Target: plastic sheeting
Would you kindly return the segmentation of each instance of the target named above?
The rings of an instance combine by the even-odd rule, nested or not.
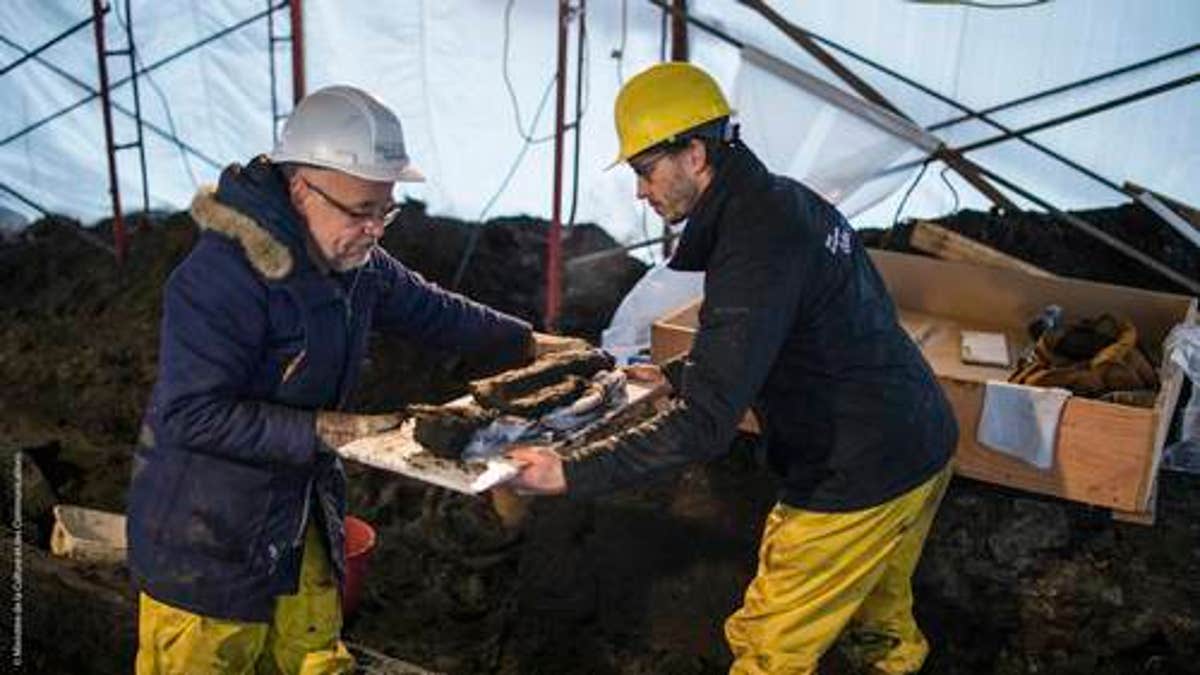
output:
[[[1190,396],[1181,416],[1179,439],[1165,450],[1163,460],[1165,468],[1200,474],[1200,325],[1194,323],[1176,326],[1163,344],[1166,355],[1164,369],[1182,371],[1190,382]]]
[[[341,81],[366,87],[398,111],[404,120],[415,160],[432,180],[409,194],[427,201],[431,212],[469,219],[506,214],[550,215],[553,144],[544,138],[552,130],[553,96],[545,97],[554,67],[556,3],[537,0],[514,1],[505,34],[505,0],[305,0],[308,89]],[[1026,9],[1001,11],[885,0],[774,2],[784,16],[978,109],[1191,44],[1200,25],[1200,3],[1184,0],[1087,2],[1060,0]],[[271,148],[271,115],[266,21],[259,19],[156,70],[142,83],[141,102],[146,121],[168,134],[173,130],[206,159],[180,149],[153,131],[146,135],[152,208],[185,207],[197,182],[212,182],[220,166]],[[659,221],[635,203],[633,176],[625,169],[603,170],[616,151],[610,106],[623,79],[661,58],[663,13],[642,0],[595,0],[588,4],[585,86],[576,220],[597,222],[626,243],[659,232]],[[1200,203],[1200,87],[1192,86],[1037,134],[1035,138],[1118,182],[1128,179],[1191,203]],[[841,125],[828,113],[788,99],[788,89],[746,69],[737,50],[693,28],[691,54],[733,93],[746,136],[774,169],[816,182],[845,173],[837,142],[812,135]],[[0,181],[42,207],[93,221],[109,212],[100,109],[94,100],[0,147]],[[98,80],[90,27],[41,55],[79,84],[39,63],[27,63],[0,77],[0,140],[86,97]],[[135,40],[146,65],[264,10],[262,0],[133,1]],[[1065,208],[1121,202],[1121,196],[1012,142],[981,150],[974,158]],[[1032,123],[1196,71],[1200,56],[1194,55],[999,113],[996,118],[1013,128]],[[88,15],[88,3],[18,0],[0,4],[0,63],[13,63],[25,49],[33,49]],[[828,81],[834,78],[762,18],[732,0],[696,0],[688,5],[697,16]],[[948,106],[840,56],[916,121],[927,125],[956,114]],[[856,218],[856,224],[888,225],[910,172],[855,188],[855,201],[891,197]],[[906,214],[936,215],[953,207],[955,196],[929,172],[904,207]],[[121,191],[127,210],[142,207],[135,151],[120,152]],[[286,113],[290,94],[287,46],[277,46],[280,108]],[[957,144],[993,135],[981,122],[947,129],[946,138]],[[537,141],[526,148],[502,74],[505,62],[524,129]],[[986,202],[951,174],[961,206],[984,206]],[[108,40],[112,48],[124,46],[124,32],[114,14],[108,15]],[[31,207],[0,191],[0,206],[33,216]],[[117,111],[117,141],[133,140],[128,117]],[[113,81],[127,75],[123,58],[110,59]],[[116,90],[115,102],[133,108],[128,85]],[[279,34],[287,33],[286,11],[276,13]]]

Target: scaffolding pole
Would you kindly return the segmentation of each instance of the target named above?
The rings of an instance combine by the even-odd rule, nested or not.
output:
[[[131,11],[131,0],[125,0],[125,17],[126,49],[116,52],[110,52],[110,54],[126,54],[128,58],[130,71],[132,75],[132,85],[134,104],[134,118],[137,140],[131,143],[118,146],[118,149],[137,147],[141,174],[143,201],[143,215],[149,212],[149,200],[148,179],[145,155],[143,127],[141,113],[139,85],[138,86],[136,48],[133,35],[133,19]],[[142,225],[146,222],[143,216]]]
[[[133,77],[147,74],[185,55],[263,18],[267,12],[259,12],[176,51],[146,66],[141,67],[131,75],[109,83],[109,89],[114,90],[129,82]],[[100,93],[96,92],[64,108],[21,129],[0,140],[0,147],[26,135],[46,124],[83,106],[100,97]],[[288,5],[287,0],[283,0],[274,6],[278,8]],[[293,53],[297,52],[293,46]]]
[[[290,9],[292,71],[293,93],[293,104],[297,103],[306,95],[305,62],[303,20],[303,9],[302,0],[291,0],[287,3]]]
[[[1174,50],[1137,62],[1078,80],[1030,94],[971,113],[960,115],[928,126],[927,131],[935,131],[974,119],[982,119],[986,116],[1031,102],[1139,70],[1193,53],[1200,49],[1200,43],[1193,43],[1182,48]]]
[[[123,263],[127,254],[128,243],[121,208],[114,143],[107,64],[108,53],[105,46],[104,14],[105,10],[101,0],[92,0],[93,12],[93,22],[99,74],[100,94],[105,137],[110,194],[113,212],[113,232],[114,246],[118,263]]]

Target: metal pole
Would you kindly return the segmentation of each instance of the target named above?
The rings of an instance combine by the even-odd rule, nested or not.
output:
[[[39,204],[26,197],[11,187],[0,181],[0,190],[4,191],[25,205],[38,211],[44,216],[50,215],[50,212]]]
[[[92,23],[94,19],[90,17],[81,21],[52,39],[30,51],[24,53],[22,57],[13,62],[6,65],[0,69],[0,76],[1,76],[13,70],[25,62],[38,56],[44,51],[78,31]]]
[[[980,118],[1050,96],[1098,82],[1186,55],[1200,49],[1200,43],[1194,43],[1185,47],[1125,66],[1072,82],[1047,89],[1006,102],[989,107],[979,111],[962,115],[939,122],[927,127],[927,131],[934,131],[973,119]]]
[[[269,70],[271,113],[271,120],[272,140],[273,144],[278,143],[277,114],[278,106],[276,88],[276,76],[275,55],[276,39],[274,33],[274,14],[271,7],[272,0],[266,0],[267,10],[268,40],[267,40],[269,63]]]
[[[962,146],[958,150],[963,153],[972,151],[1016,137],[1040,131],[1098,113],[1190,84],[1200,80],[1200,73],[1193,74],[1142,90],[1061,116]]]
[[[673,10],[671,17],[671,60],[685,62],[689,60],[689,47],[686,16],[687,16],[687,0],[672,0]]]
[[[290,11],[292,60],[293,104],[297,103],[306,95],[303,29],[303,15],[302,0],[290,0],[289,5]]]
[[[1187,85],[1200,79],[1200,73],[1196,73],[1157,86],[1142,90],[1108,101],[1016,130],[1006,129],[1004,133],[956,148],[958,153],[963,154],[1015,138],[1019,138],[1029,144],[1037,146],[1034,142],[1024,138],[1024,135],[1040,131],[1098,113]],[[907,162],[893,166],[876,174],[876,178],[909,170],[921,164],[924,160]],[[1107,185],[1118,192],[1128,195],[1126,190],[1089,170],[1081,167],[1074,167],[1086,174]],[[1046,153],[1055,156],[1052,150]]]
[[[137,133],[137,145],[141,170],[141,176],[143,199],[143,218],[141,222],[142,227],[146,225],[149,209],[148,172],[146,164],[138,82],[136,53],[132,27],[133,23],[130,0],[125,0],[125,25],[130,67],[132,75],[132,86],[134,102],[134,114]]]
[[[561,212],[565,114],[567,30],[570,8],[569,0],[558,0],[557,66],[556,73],[556,109],[552,217],[547,243],[547,280],[544,324],[547,331],[553,331],[557,328],[560,306],[561,274]]]
[[[113,211],[113,233],[115,250],[118,263],[124,263],[128,243],[122,216],[116,161],[114,149],[113,128],[110,105],[106,47],[105,42],[102,0],[92,0],[93,10],[93,21],[99,73],[100,91],[106,148],[111,199]]]

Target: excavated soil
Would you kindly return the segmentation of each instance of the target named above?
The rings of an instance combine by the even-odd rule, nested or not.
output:
[[[350,466],[351,512],[374,524],[379,538],[360,611],[346,626],[351,643],[444,673],[718,673],[729,665],[720,629],[754,570],[762,518],[773,502],[773,480],[757,465],[754,439],[742,437],[724,458],[591,503],[551,498],[531,501],[522,527],[505,528],[486,499],[461,496],[362,467]],[[178,213],[137,232],[128,264],[118,268],[103,247],[105,226],[84,232],[67,220],[43,220],[0,249],[0,437],[6,468],[18,451],[24,465],[23,664],[30,673],[128,673],[135,644],[135,598],[124,570],[65,562],[45,554],[51,500],[122,511],[135,428],[155,370],[157,324],[163,279],[195,240],[194,225]],[[1021,494],[962,479],[953,481],[916,577],[917,615],[934,646],[928,673],[1200,673],[1200,477],[1168,473],[1160,481],[1158,523],[1151,527],[1115,523],[1104,510]],[[1032,213],[1001,218],[965,212],[940,223],[1059,273],[1174,291],[1169,283],[1089,246],[1089,241]],[[468,295],[536,322],[540,321],[544,222],[505,218],[485,225],[461,287]],[[378,411],[414,401],[441,402],[465,392],[466,381],[486,371],[477,363],[377,336],[355,407]],[[401,259],[439,283],[450,284],[473,224],[429,217],[412,203],[383,244]],[[644,266],[623,255],[569,273],[562,328],[594,339]],[[1197,255],[1133,206],[1082,214],[1187,274],[1200,277]],[[601,229],[580,225],[566,239],[566,257],[613,246]],[[905,248],[903,228],[864,235],[895,248]],[[6,651],[12,636],[13,612],[0,611]],[[834,651],[822,671],[849,672]],[[0,563],[12,570],[13,547],[5,546]],[[0,496],[11,510],[11,479]],[[0,604],[9,608],[9,583]]]

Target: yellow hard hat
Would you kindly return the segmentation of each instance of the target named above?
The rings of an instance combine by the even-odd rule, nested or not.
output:
[[[633,77],[622,88],[616,100],[614,112],[616,128],[620,144],[619,154],[612,166],[625,161],[643,151],[698,126],[730,115],[732,110],[715,80],[703,70],[687,62],[669,62],[654,65]]]

